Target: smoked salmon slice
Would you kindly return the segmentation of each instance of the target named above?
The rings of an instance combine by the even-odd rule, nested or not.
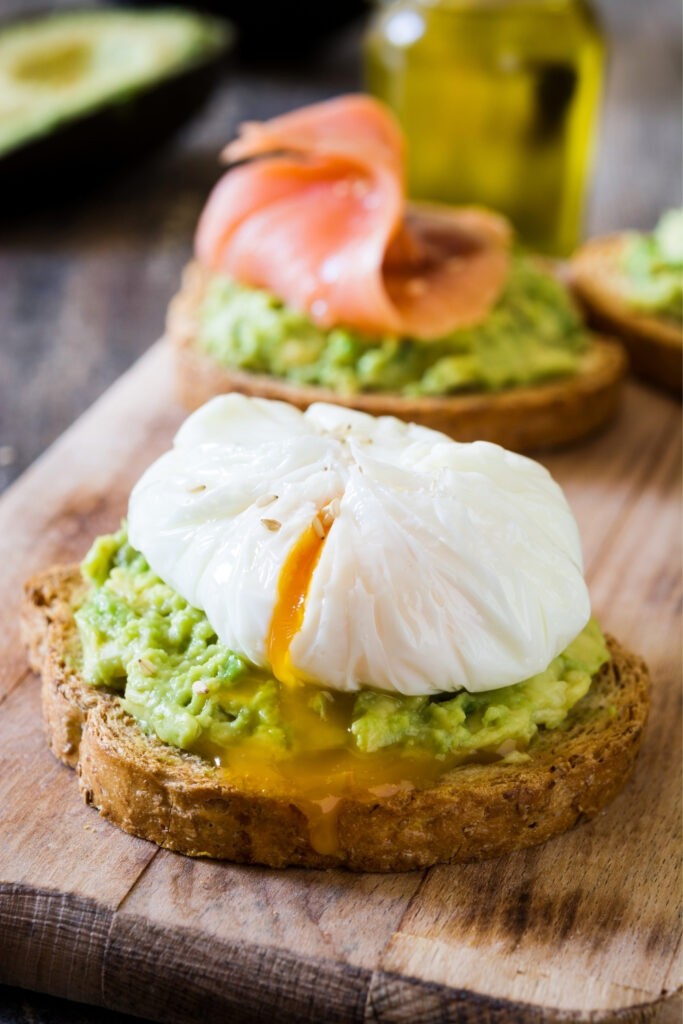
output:
[[[233,165],[215,187],[199,220],[195,249],[200,262],[247,285],[267,289],[323,327],[346,326],[371,335],[387,333],[427,340],[442,337],[454,330],[481,322],[496,302],[506,282],[510,264],[510,232],[506,220],[482,209],[407,205],[404,176],[404,142],[397,123],[386,107],[368,96],[350,95],[304,108],[263,123],[248,122],[223,154]]]

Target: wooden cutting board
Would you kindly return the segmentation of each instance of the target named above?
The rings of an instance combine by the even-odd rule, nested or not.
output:
[[[117,527],[131,486],[144,467],[168,445],[184,414],[173,399],[169,355],[158,344],[31,468],[0,503],[3,627],[0,637],[0,980],[170,1023],[201,1020],[350,1022],[524,1022],[554,1020],[613,1020],[680,1019],[680,1004],[671,998],[681,981],[678,913],[681,822],[679,791],[681,640],[680,406],[639,385],[629,385],[622,413],[613,428],[593,442],[543,459],[565,489],[580,524],[594,606],[605,627],[647,658],[653,675],[653,708],[637,771],[623,793],[598,819],[544,846],[494,861],[392,876],[354,875],[339,871],[270,870],[186,859],[123,834],[81,803],[74,775],[48,755],[41,732],[38,680],[27,670],[18,635],[17,615],[23,578],[52,562],[80,558],[95,534]]]

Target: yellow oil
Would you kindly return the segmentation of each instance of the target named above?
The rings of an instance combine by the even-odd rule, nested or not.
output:
[[[365,42],[366,83],[370,91],[394,108],[408,139],[408,187],[411,197],[449,203],[482,203],[507,214],[527,244],[552,255],[567,255],[580,239],[587,178],[591,163],[595,118],[601,85],[604,54],[601,32],[584,0],[397,0],[383,5],[368,30]]]

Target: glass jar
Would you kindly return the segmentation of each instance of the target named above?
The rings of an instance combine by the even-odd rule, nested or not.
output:
[[[408,187],[411,197],[449,203],[481,203],[507,214],[526,243],[548,254],[567,255],[580,239],[587,176],[590,169],[595,120],[602,77],[604,49],[601,33],[586,0],[396,0],[381,5],[364,39],[367,89],[394,108],[408,139]]]

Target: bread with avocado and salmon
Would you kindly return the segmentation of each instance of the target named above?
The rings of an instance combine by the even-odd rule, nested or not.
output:
[[[330,401],[431,426],[462,440],[488,439],[516,449],[562,444],[594,432],[615,413],[625,361],[618,343],[587,334],[564,286],[537,260],[513,248],[511,227],[504,218],[484,209],[407,205],[404,193],[403,139],[389,111],[370,97],[350,96],[300,110],[263,124],[248,124],[225,152],[234,165],[215,188],[200,219],[196,239],[196,260],[186,270],[181,291],[170,306],[167,332],[176,352],[179,396],[192,409],[215,395],[231,390],[290,401],[302,409],[314,401]]]
[[[304,415],[283,405],[231,396],[215,400],[185,423],[172,450],[151,466],[131,494],[128,531],[98,539],[83,564],[48,571],[27,584],[22,627],[33,667],[42,674],[46,728],[52,752],[78,769],[84,797],[123,829],[180,852],[267,864],[391,871],[493,856],[542,841],[597,813],[617,792],[633,766],[647,714],[648,680],[644,663],[604,637],[590,615],[575,526],[560,490],[540,466],[489,444],[457,445],[432,431],[320,405]]]
[[[632,368],[637,375],[678,396],[683,391],[683,211],[669,211],[651,234],[627,232],[590,240],[581,247],[571,261],[571,280],[575,292],[594,327],[619,337],[627,348]]]
[[[594,336],[578,358],[576,373],[535,384],[519,385],[498,390],[474,390],[442,395],[408,395],[383,391],[345,392],[315,384],[299,384],[284,377],[228,366],[200,344],[202,309],[212,276],[196,261],[186,267],[181,291],[174,298],[169,309],[166,335],[175,351],[177,392],[185,407],[193,411],[214,396],[230,392],[285,401],[303,409],[316,402],[332,402],[375,415],[391,415],[435,429],[461,441],[487,440],[520,452],[564,445],[597,432],[613,417],[618,407],[626,362],[623,347],[609,338]]]

